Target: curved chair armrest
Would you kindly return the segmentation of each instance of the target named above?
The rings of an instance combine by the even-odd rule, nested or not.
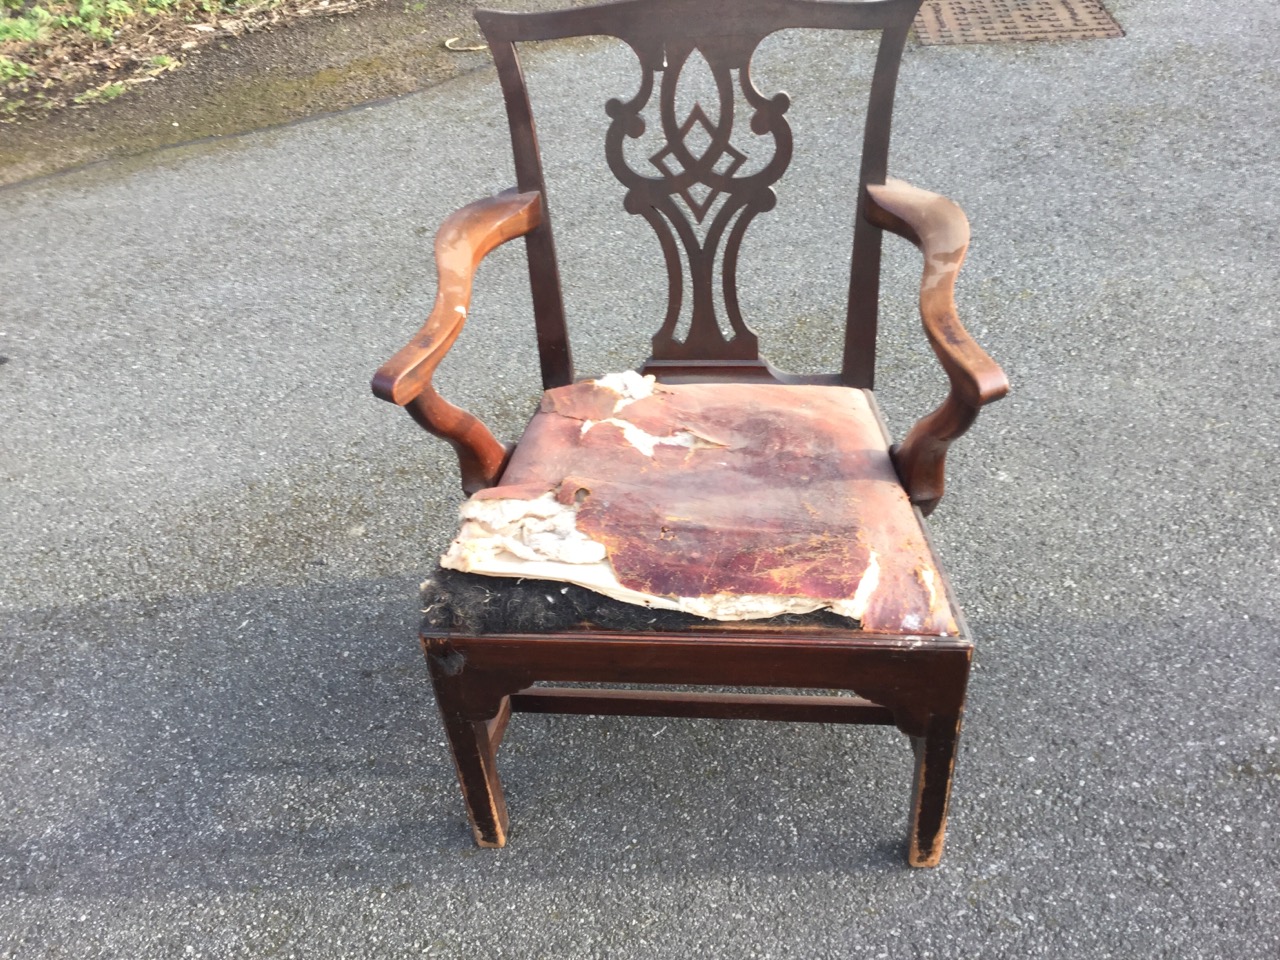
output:
[[[450,443],[458,454],[464,491],[469,494],[496,483],[509,452],[479,419],[442,399],[431,384],[434,372],[459,335],[467,317],[475,271],[483,257],[504,242],[531,232],[542,222],[541,197],[537,192],[519,193],[512,190],[468,204],[448,217],[436,235],[435,245],[438,285],[436,300],[429,318],[413,339],[378,370],[371,385],[377,397],[404,407],[424,429]]]
[[[920,293],[920,311],[926,334],[950,381],[950,391],[942,405],[916,423],[893,453],[895,465],[911,499],[927,516],[943,496],[945,455],[950,443],[964,433],[975,420],[980,407],[1005,395],[1010,387],[1002,370],[970,336],[959,320],[954,300],[954,284],[969,243],[969,223],[959,206],[944,197],[914,187],[902,181],[890,179],[884,184],[867,186],[866,218],[873,224],[908,239],[920,248],[925,260]]]

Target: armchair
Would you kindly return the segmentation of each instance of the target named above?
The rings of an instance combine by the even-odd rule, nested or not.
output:
[[[968,222],[955,203],[886,176],[893,95],[901,53],[919,0],[624,0],[548,13],[477,12],[505,95],[515,155],[515,188],[465,206],[446,220],[435,240],[440,292],[425,326],[373,377],[374,394],[400,406],[457,452],[466,500],[460,533],[426,588],[427,609],[421,637],[476,841],[484,847],[506,843],[508,815],[497,770],[497,750],[513,711],[887,724],[907,734],[917,755],[906,850],[911,866],[934,866],[941,857],[972,642],[923,525],[943,496],[946,450],[1008,386],[1004,375],[959,323],[953,289],[969,240]],[[879,31],[880,46],[867,107],[842,368],[828,375],[789,375],[764,360],[736,299],[738,251],[752,218],[771,209],[793,149],[786,94],[764,95],[751,78],[751,56],[762,38],[787,27]],[[635,95],[607,103],[606,162],[625,188],[623,208],[653,225],[663,252],[670,291],[650,357],[633,372],[575,380],[541,161],[516,44],[589,35],[613,35],[634,50],[642,75]],[[506,446],[477,418],[439,397],[431,377],[466,323],[475,266],[496,246],[525,238],[544,396],[521,439]],[[890,445],[873,394],[882,231],[911,240],[924,255],[919,307],[926,335],[950,383],[945,401],[913,426],[899,446]],[[719,99],[679,116],[676,94],[684,70],[697,60],[713,76]],[[660,146],[638,170],[625,147],[648,132],[653,114]],[[760,163],[745,166],[734,115],[745,108]],[[657,685],[833,691],[821,694],[672,691]],[[628,688],[546,686],[550,683],[626,684]]]

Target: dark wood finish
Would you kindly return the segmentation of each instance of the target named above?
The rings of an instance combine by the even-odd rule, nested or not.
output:
[[[458,685],[448,681],[458,673],[454,661],[447,657],[427,658],[437,696],[437,701],[476,842],[479,846],[500,847],[505,845],[509,818],[503,791],[497,771],[496,753],[510,713],[510,704],[506,698],[499,698],[488,715],[477,719],[469,717],[455,703],[454,694],[461,692]]]
[[[515,712],[721,719],[758,719],[790,722],[894,724],[894,715],[891,710],[861,698],[813,695],[780,695],[697,693],[619,689],[600,689],[533,687],[513,694],[508,701]]]
[[[511,634],[423,636],[429,662],[441,665],[432,676],[450,688],[450,710],[470,720],[485,721],[497,716],[504,699],[540,681],[845,689],[893,711],[896,726],[910,736],[925,736],[930,716],[940,711],[953,715],[961,709],[972,644],[964,638],[908,638],[851,632],[845,637],[804,635],[792,637],[776,628],[774,634],[688,636],[676,635],[577,634],[570,636]]]
[[[546,192],[532,116],[514,45],[519,42],[599,35],[616,37],[632,47],[642,70],[637,92],[629,100],[612,99],[604,107],[611,120],[605,138],[606,162],[627,190],[623,202],[626,212],[645,217],[658,235],[668,274],[668,304],[648,368],[655,373],[663,362],[711,362],[744,364],[751,379],[768,377],[773,370],[760,359],[756,336],[744,320],[737,299],[736,274],[739,249],[751,220],[777,203],[773,187],[788,166],[794,144],[785,116],[790,102],[786,93],[765,94],[757,88],[750,74],[750,59],[761,39],[781,29],[881,30],[881,41],[867,110],[860,184],[879,183],[885,178],[894,92],[902,48],[921,0],[873,0],[851,3],[804,0],[628,0],[624,2],[545,13],[477,12],[477,18],[494,54],[508,107],[520,189]],[[849,320],[840,383],[870,388],[873,381],[880,256],[880,228],[860,216],[856,221],[850,287]],[[682,73],[694,54],[704,62],[717,87],[717,101],[677,116],[675,104]],[[770,140],[764,162],[747,175],[737,175],[748,156],[733,142],[738,94],[748,107],[750,132]],[[664,147],[649,157],[649,169],[634,170],[625,159],[623,145],[646,131],[643,109],[656,110]],[[538,314],[539,334],[553,327],[555,343],[565,327],[559,298],[548,315]],[[534,298],[555,264],[549,248],[539,252]],[[694,152],[687,140],[696,127],[710,139],[705,151]],[[687,336],[677,338],[676,325],[687,302],[691,313]],[[714,293],[718,266],[725,316],[717,316]],[[850,197],[851,210],[862,201]]]
[[[912,746],[916,757],[914,774],[909,831],[908,862],[915,867],[936,867],[942,856],[952,779],[961,723],[960,715],[931,715],[924,737],[912,737]]]
[[[1010,388],[1006,376],[969,335],[960,322],[954,300],[955,281],[969,243],[969,225],[960,207],[943,197],[892,179],[885,184],[868,186],[867,216],[870,220],[918,245],[924,257],[919,310],[928,339],[950,380],[951,390],[941,406],[920,420],[894,452],[895,465],[913,503],[926,515],[936,507],[944,492],[945,455],[950,444],[970,427],[982,406],[1004,396]]]
[[[573,382],[573,366],[557,260],[549,215],[543,202],[541,223],[526,236],[526,247],[542,380],[545,390]],[[517,189],[546,197],[546,187],[531,106],[517,51],[512,40],[486,36],[503,91],[514,149]],[[477,18],[483,29],[487,13],[477,10]]]
[[[874,388],[882,239],[880,228],[864,215],[855,217],[854,243],[852,256],[845,342],[841,375],[845,385],[867,389]],[[898,20],[887,26],[882,33],[865,121],[863,154],[857,202],[861,212],[865,207],[867,185],[883,183],[886,177],[893,105],[899,66],[910,23]]]
[[[593,634],[555,637],[538,635],[426,636],[422,638],[477,842],[489,846],[505,843],[506,808],[495,764],[494,734],[505,727],[504,711],[589,713],[605,715],[701,716],[853,723],[892,723],[911,738],[918,755],[909,819],[908,862],[914,866],[934,866],[941,856],[956,746],[972,649],[967,638],[908,638],[831,632],[822,634],[658,635]],[[532,680],[847,689],[861,699],[750,696],[698,693],[675,695],[648,691],[528,689]],[[813,699],[808,711],[799,701]]]
[[[502,700],[497,714],[486,722],[486,732],[493,750],[499,747],[504,736],[513,710],[512,698],[508,697]]]
[[[622,184],[625,212],[646,218],[658,235],[669,283],[668,304],[643,371],[669,382],[763,382],[840,384],[869,390],[873,386],[882,231],[897,233],[921,247],[925,262],[920,305],[924,329],[950,381],[950,391],[940,407],[917,423],[893,454],[898,477],[921,513],[933,510],[942,494],[946,447],[970,426],[980,407],[1007,392],[1005,376],[965,333],[954,308],[954,282],[968,242],[968,224],[954,203],[886,178],[894,90],[905,39],[921,0],[628,0],[548,13],[477,12],[496,64],[508,111],[519,191],[467,206],[447,221],[437,241],[441,293],[427,325],[374,379],[375,394],[407,407],[425,428],[455,445],[468,492],[496,484],[509,452],[478,420],[441,400],[431,386],[431,375],[463,326],[475,263],[497,244],[522,234],[526,239],[542,378],[547,389],[573,382],[572,361],[537,135],[516,44],[599,34],[619,38],[634,50],[641,69],[635,94],[604,104],[604,158]],[[892,723],[910,738],[917,755],[906,855],[912,866],[935,866],[941,856],[972,645],[955,602],[960,636],[889,635],[821,627],[712,623],[700,632],[631,635],[584,628],[558,635],[426,632],[422,640],[476,840],[487,847],[506,843],[507,812],[497,769],[497,751],[512,711],[781,719],[820,722]],[[763,358],[736,298],[737,253],[752,218],[769,210],[793,149],[786,93],[759,91],[751,76],[750,59],[761,38],[785,27],[880,31],[880,46],[870,93],[857,195],[848,199],[855,216],[847,326],[840,372],[801,378],[775,370]],[[535,681],[846,690],[855,698],[534,688]],[[674,109],[681,73],[699,57],[712,78],[718,100],[681,115]],[[622,147],[644,132],[643,109],[655,112],[663,143],[641,171],[629,166]],[[766,156],[747,166],[734,129],[743,102],[751,131],[766,142]],[[696,127],[710,144],[704,151],[690,147]],[[687,304],[690,330],[682,337],[677,328]],[[725,314],[716,312],[717,281]]]

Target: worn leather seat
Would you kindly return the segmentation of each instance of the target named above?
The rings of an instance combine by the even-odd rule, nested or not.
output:
[[[463,526],[442,561],[445,568],[495,577],[564,581],[631,604],[725,621],[755,620],[827,610],[851,625],[884,634],[957,635],[956,620],[919,520],[895,474],[882,428],[867,392],[840,387],[763,384],[661,384],[629,372],[547,391],[498,485],[480,491],[462,505]]]

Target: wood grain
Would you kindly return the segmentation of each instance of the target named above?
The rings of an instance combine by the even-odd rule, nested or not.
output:
[[[954,298],[955,281],[969,244],[969,224],[960,206],[941,196],[890,178],[884,185],[868,185],[867,219],[913,243],[923,252],[924,265],[920,288],[920,312],[926,335],[950,382],[950,393],[939,407],[918,421],[894,452],[894,462],[911,500],[927,515],[935,509],[945,490],[945,457],[950,444],[972,425],[981,407],[1006,395],[1010,386],[1002,370],[971,337],[960,322]]]
[[[451,443],[459,458],[464,492],[473,493],[496,482],[507,459],[508,450],[477,417],[443,400],[432,385],[432,375],[466,323],[475,272],[482,258],[502,243],[530,232],[542,221],[540,195],[510,191],[469,204],[451,215],[440,228],[435,241],[438,286],[435,304],[425,324],[411,340],[376,372],[372,385],[375,396],[404,407],[425,430]]]

